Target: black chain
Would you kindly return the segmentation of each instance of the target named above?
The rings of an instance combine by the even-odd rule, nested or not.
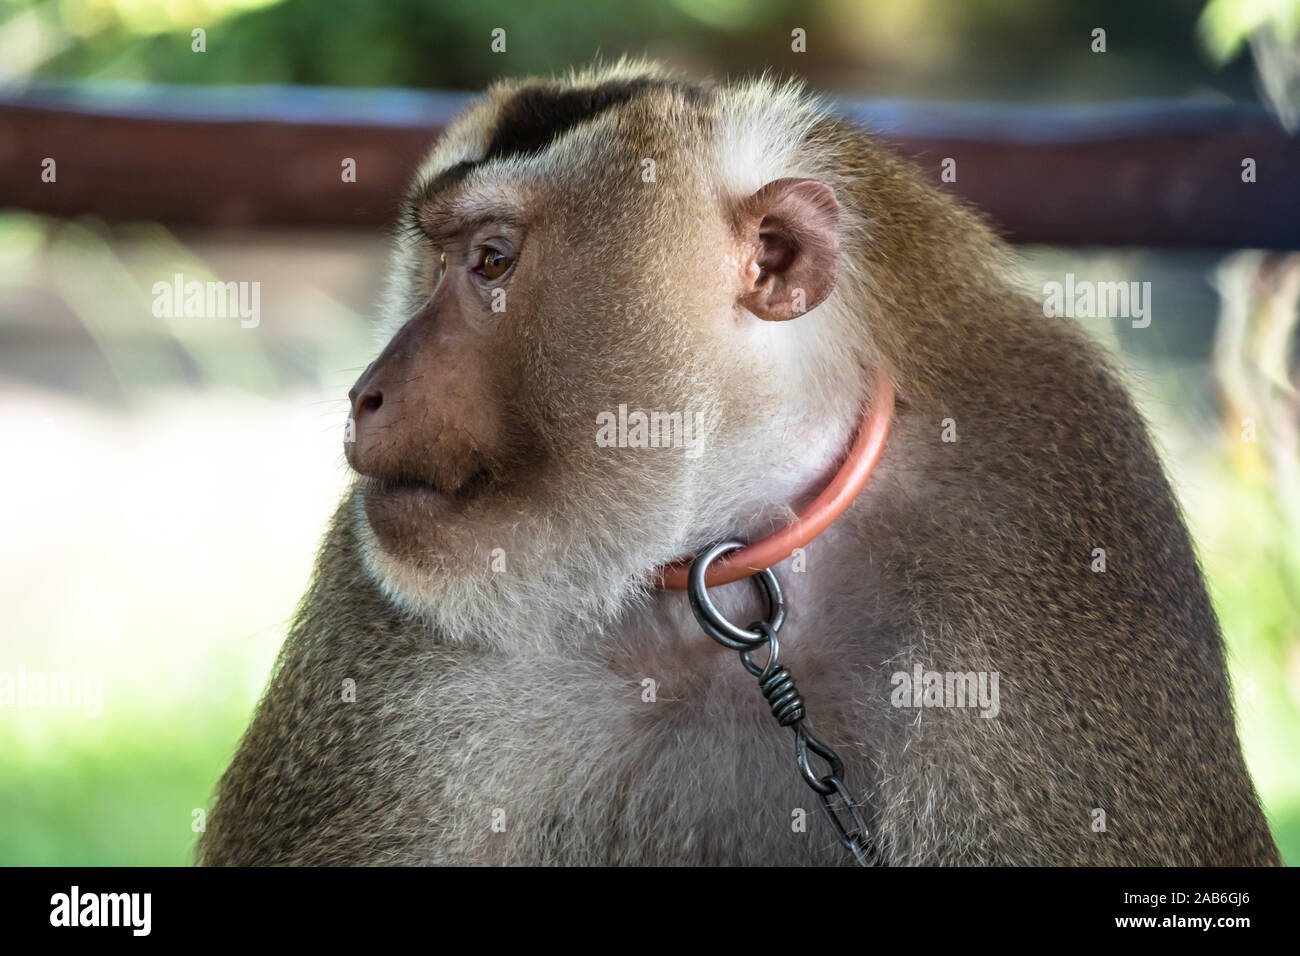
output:
[[[803,699],[788,668],[779,663],[780,645],[777,632],[784,621],[784,605],[779,584],[770,568],[760,571],[756,579],[768,598],[770,620],[754,622],[747,628],[738,628],[720,614],[707,595],[706,574],[709,565],[721,554],[742,546],[740,542],[730,541],[714,545],[697,556],[689,570],[688,595],[693,612],[706,633],[723,646],[739,651],[743,667],[755,677],[775,719],[794,733],[796,762],[804,781],[815,793],[840,842],[850,851],[860,866],[875,865],[875,849],[860,811],[860,806],[844,783],[844,765],[834,750],[815,736],[805,722],[806,713]],[[827,764],[829,772],[820,776],[810,764],[810,751]],[[753,661],[753,653],[765,645],[768,652],[767,661],[761,666]]]

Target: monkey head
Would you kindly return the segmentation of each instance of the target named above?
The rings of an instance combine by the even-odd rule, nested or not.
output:
[[[680,82],[643,65],[623,63],[556,83],[529,81],[498,86],[449,127],[407,196],[385,307],[390,339],[350,392],[353,419],[345,455],[358,476],[353,497],[368,570],[394,601],[456,640],[502,639],[524,620],[567,628],[605,622],[652,586],[654,569],[724,534],[762,533],[786,519],[792,502],[825,480],[852,434],[865,393],[864,357],[843,327],[852,320],[837,282],[842,235],[854,223],[837,202],[831,164],[820,162],[814,140],[821,113],[794,89],[765,84],[720,89]]]

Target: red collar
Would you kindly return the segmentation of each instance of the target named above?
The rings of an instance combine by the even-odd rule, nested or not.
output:
[[[740,580],[784,561],[797,549],[805,546],[831,525],[855,498],[868,479],[880,456],[891,425],[894,408],[894,389],[887,375],[880,373],[877,378],[875,393],[860,426],[855,442],[838,471],[826,487],[794,521],[759,541],[732,552],[715,562],[707,572],[706,585],[711,587]],[[660,568],[659,586],[675,590],[686,590],[691,557]]]

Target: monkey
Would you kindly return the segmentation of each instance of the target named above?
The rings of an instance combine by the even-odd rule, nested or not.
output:
[[[1271,865],[1280,862],[1238,742],[1221,634],[1179,505],[1118,367],[1070,320],[1044,316],[1008,247],[982,218],[793,80],[696,81],[649,62],[625,59],[549,79],[501,80],[449,125],[421,166],[404,201],[379,323],[382,351],[350,390],[349,487],[324,537],[315,571],[253,719],[219,787],[196,857],[204,865],[849,865],[753,679],[699,629],[683,593],[661,587],[659,570],[722,539],[755,540],[783,526],[826,485],[887,381],[895,395],[888,438],[874,473],[846,510],[796,556],[774,566],[789,611],[779,637],[818,736],[836,749],[880,865]],[[998,713],[900,705],[896,676],[916,670],[997,675]],[[692,442],[598,441],[602,418],[621,409],[703,423]],[[730,621],[761,621],[764,597],[749,579],[710,589]]]

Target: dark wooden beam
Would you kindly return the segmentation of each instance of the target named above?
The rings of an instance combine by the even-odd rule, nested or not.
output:
[[[88,215],[111,221],[153,220],[176,226],[328,226],[374,228],[393,221],[398,198],[421,157],[467,96],[409,91],[278,88],[169,88],[48,84],[0,92],[0,205],[66,217]],[[847,113],[913,160],[938,184],[980,207],[1010,240],[1029,243],[1300,249],[1300,145],[1257,106],[1154,101],[1056,108],[871,101],[843,105]],[[940,183],[940,164],[947,156],[956,160],[957,183]],[[357,183],[341,182],[341,161],[347,156],[357,160]],[[42,161],[48,156],[57,162],[57,182],[41,182]],[[1244,158],[1255,159],[1257,182],[1241,181]]]

